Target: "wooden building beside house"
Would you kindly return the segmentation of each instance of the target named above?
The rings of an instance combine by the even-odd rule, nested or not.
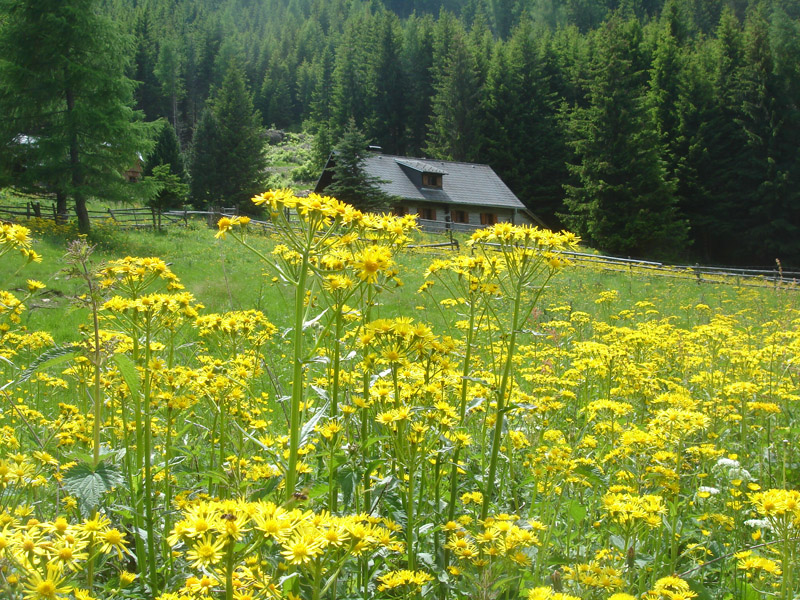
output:
[[[514,224],[542,224],[513,193],[488,165],[396,156],[370,152],[365,158],[363,167],[366,174],[382,181],[379,186],[387,195],[394,199],[392,210],[396,215],[417,214],[423,227],[440,224],[456,230],[486,226],[501,222],[510,222]],[[333,179],[332,154],[314,191],[321,194]]]

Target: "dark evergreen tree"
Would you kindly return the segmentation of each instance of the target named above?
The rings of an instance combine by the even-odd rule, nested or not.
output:
[[[136,48],[135,52],[134,65],[132,76],[140,84],[136,87],[135,94],[136,108],[144,113],[146,119],[152,121],[162,115],[158,81],[154,73],[156,58],[155,45],[153,39],[151,20],[148,12],[144,11],[138,16],[134,32]]]
[[[333,164],[333,181],[326,189],[326,193],[352,205],[361,210],[368,211],[377,211],[385,208],[389,200],[385,193],[377,186],[382,182],[377,178],[368,175],[364,170],[364,163],[368,150],[368,140],[352,118],[337,145],[332,156]]]
[[[747,213],[753,183],[744,181],[750,171],[750,151],[746,134],[741,125],[743,117],[743,88],[744,44],[740,25],[732,11],[726,10],[722,15],[716,38],[710,48],[712,103],[701,141],[702,153],[698,158],[697,169],[701,176],[700,180],[702,205],[692,207],[688,214],[693,223],[703,234],[702,249],[707,260],[718,262],[749,262],[744,243],[751,223]]]
[[[675,256],[686,252],[686,224],[678,218],[671,187],[666,181],[659,151],[659,142],[651,114],[646,105],[642,73],[636,67],[640,55],[639,42],[641,35],[637,21],[623,21],[617,14],[607,22],[599,33],[587,98],[589,106],[572,110],[568,124],[578,162],[569,166],[575,182],[566,186],[565,203],[569,211],[565,218],[568,224],[589,242],[608,252],[642,256]]]
[[[456,35],[448,45],[448,52],[444,64],[440,65],[436,72],[435,94],[432,101],[432,114],[426,150],[429,155],[444,159],[460,161],[469,161],[475,159],[481,141],[478,135],[477,120],[481,96],[474,58],[467,45],[463,32]]]
[[[162,96],[166,104],[165,114],[169,115],[171,123],[176,132],[180,132],[179,114],[178,109],[180,100],[185,92],[182,76],[182,58],[178,39],[171,38],[162,41],[159,51],[158,60],[154,69],[154,73],[160,84]]]
[[[378,35],[378,53],[376,57],[373,76],[375,83],[374,123],[370,135],[388,154],[404,154],[406,150],[407,103],[407,92],[408,86],[400,58],[399,37],[396,31],[396,18],[387,13],[381,19]]]
[[[433,20],[429,15],[422,18],[413,17],[408,20],[404,28],[403,61],[407,75],[408,91],[406,95],[407,103],[407,151],[413,155],[419,155],[424,147],[431,110],[431,100],[433,93],[432,69],[433,63]]]
[[[174,129],[170,123],[165,119],[160,121],[161,126],[157,135],[155,145],[152,151],[146,159],[143,171],[143,176],[148,176],[153,174],[155,167],[162,165],[169,165],[169,172],[176,176],[183,182],[186,178],[185,165],[179,142]]]
[[[770,15],[765,3],[760,2],[754,5],[748,16],[745,31],[745,66],[743,70],[743,117],[742,124],[748,139],[750,171],[744,174],[749,184],[748,215],[750,222],[746,246],[752,258],[764,265],[783,258],[784,264],[797,264],[800,257],[800,194],[796,188],[799,156],[797,151],[800,132],[798,126],[796,102],[789,102],[778,73],[777,60],[770,37]],[[783,46],[782,50],[791,52],[790,48]],[[796,40],[794,55],[798,55]]]
[[[371,29],[372,24],[370,16],[365,14],[352,18],[348,22],[337,47],[332,81],[331,118],[330,129],[336,136],[341,135],[348,126],[350,119],[354,120],[362,128],[371,118],[375,92],[374,81],[371,76],[370,57],[375,55]]]
[[[268,70],[263,80],[260,93],[260,105],[264,123],[269,127],[288,128],[293,124],[295,111],[292,95],[292,84],[287,65],[276,56],[270,63]]]
[[[204,209],[210,206],[220,206],[223,200],[223,190],[218,173],[218,149],[220,141],[219,129],[215,113],[209,105],[202,113],[194,133],[190,155],[189,165],[190,187],[189,191],[192,204],[198,209]]]
[[[201,120],[193,147],[193,157],[191,165],[191,188],[193,203],[198,204],[221,202],[235,205],[241,210],[247,211],[251,209],[250,199],[262,190],[265,174],[265,161],[260,126],[260,118],[253,108],[252,100],[246,87],[242,70],[233,66],[228,71],[222,85],[211,102],[212,117],[205,117],[207,124]]]
[[[164,211],[178,209],[182,207],[187,198],[189,187],[179,176],[171,172],[169,163],[155,166],[150,178],[155,185],[156,191],[152,198],[149,199],[148,205],[160,213]],[[159,228],[161,223],[159,213]]]
[[[676,186],[680,162],[683,157],[684,146],[681,128],[684,91],[684,58],[674,32],[674,21],[666,14],[659,26],[659,30],[650,71],[649,94],[649,102],[653,109],[655,124],[659,135],[666,172],[666,178]]]
[[[15,169],[13,184],[24,191],[55,193],[59,211],[65,211],[68,197],[74,201],[80,231],[87,232],[90,226],[86,203],[90,198],[129,199],[133,191],[123,178],[123,172],[137,163],[139,154],[149,150],[152,128],[136,120],[137,116],[132,109],[134,83],[126,77],[127,59],[132,53],[131,42],[110,19],[102,14],[97,0],[0,0],[0,122],[0,170]]]
[[[486,117],[486,128],[482,136],[487,142],[485,155],[493,168],[527,206],[550,226],[556,228],[562,226],[557,214],[563,212],[563,182],[567,179],[566,165],[569,153],[562,134],[558,114],[560,100],[553,88],[554,58],[550,52],[549,40],[544,36],[537,47],[532,22],[525,20],[513,33],[510,41],[496,52],[487,82]]]

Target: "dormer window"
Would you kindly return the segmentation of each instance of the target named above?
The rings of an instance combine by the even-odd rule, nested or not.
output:
[[[428,187],[442,189],[442,175],[433,173],[422,173],[422,182],[423,186]]]

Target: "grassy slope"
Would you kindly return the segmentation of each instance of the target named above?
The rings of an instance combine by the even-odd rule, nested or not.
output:
[[[264,311],[268,318],[280,327],[287,326],[288,290],[273,281],[273,276],[259,260],[232,240],[215,240],[213,231],[198,223],[187,229],[173,228],[167,232],[103,230],[93,233],[96,263],[125,256],[159,256],[169,263],[184,284],[206,308],[206,312],[221,312],[234,309],[256,308]],[[723,285],[699,284],[690,279],[674,279],[638,273],[614,272],[575,267],[568,269],[554,280],[541,305],[544,309],[564,306],[594,314],[614,315],[626,309],[640,311],[656,310],[676,320],[678,325],[690,325],[696,322],[696,312],[689,308],[701,303],[721,312],[732,313],[746,306],[757,312],[776,307],[797,306],[800,297],[797,293]],[[48,287],[47,295],[30,303],[30,310],[24,317],[29,328],[50,330],[59,342],[73,340],[78,325],[86,320],[82,311],[71,308],[70,298],[83,291],[77,282],[67,280],[59,270],[68,240],[62,235],[42,235],[35,248],[45,257],[41,264],[32,264],[3,276],[5,289],[23,288],[27,278],[42,280]],[[413,315],[420,320],[431,322],[441,334],[455,317],[452,311],[440,311],[433,302],[414,293],[423,280],[425,268],[434,257],[446,255],[449,251],[409,249],[396,256],[404,286],[382,295],[377,316]],[[606,304],[596,302],[601,292],[616,289],[619,298]],[[269,248],[272,240],[259,236],[253,242]],[[635,305],[647,301],[655,305]],[[557,318],[557,311],[547,317]]]

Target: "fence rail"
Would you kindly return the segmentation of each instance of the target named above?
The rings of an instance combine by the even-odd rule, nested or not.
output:
[[[692,278],[698,283],[731,284],[744,287],[763,287],[768,286],[800,291],[800,271],[783,271],[777,265],[773,268],[740,268],[696,265],[675,265],[631,258],[575,252],[563,252],[576,266],[600,268],[604,270],[629,273],[642,272],[667,278]],[[186,210],[160,211],[149,208],[130,208],[110,209],[103,211],[88,211],[91,220],[110,220],[120,227],[133,229],[144,228],[160,229],[166,225],[186,225],[191,218],[203,217],[209,227],[215,227],[220,217],[238,215],[236,208],[220,208],[209,211]],[[425,220],[419,219],[418,224],[423,232],[446,237],[448,241],[409,245],[413,248],[445,248],[456,251],[460,244],[453,234],[471,232],[484,227],[470,224]],[[24,204],[10,205],[0,205],[0,220],[17,220],[21,218],[57,219],[55,203],[48,210],[37,201],[31,201]],[[266,232],[275,231],[271,222],[251,219],[250,225]],[[67,214],[66,218],[73,218],[75,214]]]

